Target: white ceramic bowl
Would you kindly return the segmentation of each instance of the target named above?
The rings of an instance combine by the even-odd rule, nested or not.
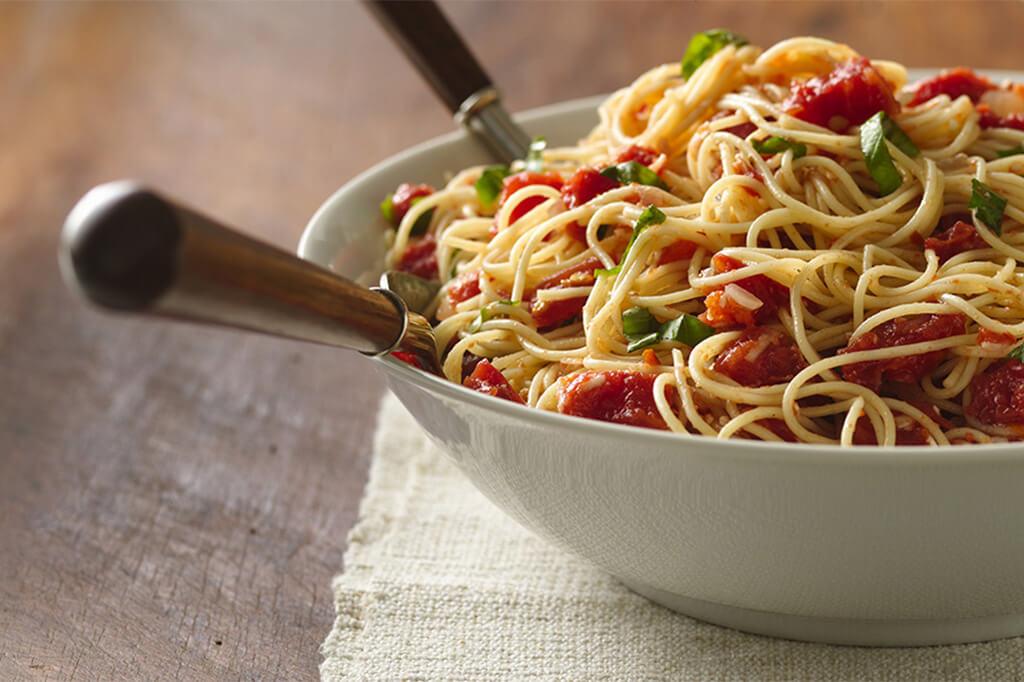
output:
[[[537,534],[604,569],[650,599],[697,618],[753,632],[798,639],[862,645],[912,645],[975,641],[1024,634],[1024,452],[1019,444],[946,448],[839,448],[688,437],[541,412],[486,396],[386,359],[377,361],[390,387],[432,438],[491,500]],[[336,192],[312,218],[299,247],[300,256],[370,284],[379,273],[384,252],[383,225],[376,211],[380,198],[402,181],[442,183],[443,173],[490,160],[483,148],[460,132],[415,147],[374,167]],[[596,98],[543,108],[518,117],[531,134],[545,134],[553,144],[571,144],[596,123]]]

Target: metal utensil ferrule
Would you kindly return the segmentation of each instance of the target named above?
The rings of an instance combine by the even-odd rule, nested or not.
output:
[[[491,150],[508,164],[517,159],[524,159],[529,151],[530,139],[511,117],[501,104],[500,95],[494,87],[487,87],[478,91],[463,101],[454,116],[454,120],[483,140]]]

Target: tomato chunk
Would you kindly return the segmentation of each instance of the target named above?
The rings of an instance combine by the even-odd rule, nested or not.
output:
[[[655,150],[650,148],[637,145],[630,145],[617,156],[616,163],[621,163],[630,161],[634,161],[645,166],[649,166],[661,155]]]
[[[431,233],[421,239],[409,242],[405,250],[402,254],[396,266],[398,270],[419,276],[428,279],[438,279],[438,269],[436,251],[437,244],[435,238]]]
[[[906,415],[898,415],[896,418],[897,424],[895,444],[900,446],[911,445],[926,445],[931,442],[929,432],[920,423]],[[867,417],[860,417],[856,424],[852,441],[856,445],[878,445],[874,429]]]
[[[749,327],[770,322],[775,319],[778,309],[787,304],[789,299],[789,289],[763,274],[737,280],[733,284],[761,301],[761,306],[754,309],[746,307],[732,297],[724,287],[708,294],[704,301],[706,309],[700,316],[704,322],[717,329],[724,329],[738,326]],[[716,254],[711,260],[716,274],[744,268],[744,263],[732,257]]]
[[[512,387],[502,373],[487,360],[483,359],[478,362],[470,375],[464,380],[463,385],[473,390],[516,403],[525,404],[524,400]]]
[[[653,390],[656,374],[617,371],[583,371],[575,376],[559,390],[558,411],[565,414],[616,423],[656,429],[668,429],[656,406]]]
[[[430,185],[422,184],[415,184],[403,183],[397,187],[392,196],[392,208],[393,224],[397,226],[408,212],[411,207],[414,200],[420,198],[432,195],[436,191]]]
[[[562,178],[558,174],[550,172],[542,172],[524,171],[504,178],[502,191],[499,197],[498,203],[499,209],[513,193],[525,187],[535,185],[545,185],[561,191],[563,184]],[[545,200],[542,196],[526,198],[516,206],[509,217],[510,223],[514,223]]]
[[[544,301],[536,299],[531,302],[531,313],[539,329],[550,329],[561,325],[579,316],[587,299],[583,296],[567,299]],[[537,286],[538,290],[576,287],[592,285],[595,281],[594,270],[603,267],[602,261],[596,257],[591,257],[576,265],[555,273],[541,281]]]
[[[960,314],[923,314],[894,319],[886,322],[859,337],[845,348],[840,350],[839,354],[926,342],[965,333],[966,318]],[[855,363],[841,367],[840,371],[844,380],[864,386],[877,392],[884,381],[900,383],[915,383],[938,366],[948,354],[945,349],[922,354]]]
[[[568,209],[573,209],[586,203],[598,196],[620,186],[617,181],[602,175],[597,170],[590,168],[584,168],[577,171],[562,188],[563,201]]]
[[[714,370],[730,378],[741,385],[749,387],[758,387],[786,383],[807,366],[806,360],[792,339],[778,329],[766,327],[755,327],[747,330],[720,353],[713,365]]]
[[[454,306],[479,294],[481,290],[479,279],[480,275],[479,271],[474,270],[464,273],[451,283],[447,291],[447,296],[450,304]]]
[[[418,369],[425,370],[425,368],[418,357],[412,353],[401,351],[394,351],[389,354],[395,358]]]
[[[786,442],[798,442],[798,439],[783,419],[772,418],[760,420],[756,423],[766,428]]]
[[[838,132],[843,132],[851,126],[859,125],[881,110],[894,116],[900,109],[893,95],[891,87],[865,58],[857,57],[838,66],[826,76],[813,78],[793,87],[789,97],[783,104],[787,113],[802,120],[825,127]]]
[[[1013,345],[1017,341],[1016,337],[1008,333],[991,331],[985,328],[981,328],[978,333],[977,340],[979,346],[986,348],[999,348]]]
[[[915,106],[944,94],[953,99],[966,95],[973,102],[977,103],[983,94],[989,90],[995,89],[996,85],[986,77],[976,74],[973,70],[963,67],[958,67],[940,73],[936,76],[918,82],[908,105]]]
[[[980,105],[976,108],[979,114],[979,124],[982,129],[997,128],[1008,128],[1024,131],[1024,114],[1020,113],[1012,113],[1004,116],[1000,116],[994,112],[987,105]]]
[[[724,132],[729,133],[741,138],[745,138],[752,133],[757,130],[756,125],[750,122],[744,122],[721,130],[720,132]],[[736,114],[736,110],[726,110],[719,112],[712,116],[710,120],[715,120]]]
[[[981,237],[973,224],[960,220],[955,223],[948,229],[925,239],[924,247],[935,251],[940,261],[944,262],[961,253],[974,249],[987,248],[988,244]]]
[[[1024,364],[1014,359],[1007,359],[991,365],[985,372],[973,378],[971,385],[971,399],[966,409],[966,413],[983,424],[994,425],[1011,425],[1024,424]]]
[[[696,251],[698,247],[696,243],[686,240],[679,240],[664,248],[661,253],[658,260],[659,265],[690,259]]]

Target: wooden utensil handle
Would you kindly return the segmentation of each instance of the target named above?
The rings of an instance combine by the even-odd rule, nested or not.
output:
[[[95,304],[109,309],[203,322],[357,350],[371,355],[390,350],[403,338],[407,325],[404,304],[389,292],[367,289],[280,249],[258,241],[131,182],[117,182],[99,186],[84,196],[70,213],[63,229],[60,260],[66,281]]]
[[[460,36],[454,29],[435,2],[428,0],[410,0],[402,2],[389,2],[381,0],[367,0],[366,5],[392,37],[453,114],[457,112],[464,102],[474,94],[491,86],[491,81]]]

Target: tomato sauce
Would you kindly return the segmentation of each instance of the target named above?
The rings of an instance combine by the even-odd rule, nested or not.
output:
[[[714,370],[728,377],[742,386],[755,387],[786,383],[807,366],[806,361],[793,340],[780,330],[768,327],[755,327],[747,330],[720,353],[713,365]]]
[[[478,362],[470,375],[464,380],[463,385],[473,390],[516,403],[525,404],[524,400],[512,387],[502,373],[487,360],[483,359]]]
[[[561,413],[609,422],[663,430],[668,428],[658,410],[654,399],[653,390],[656,374],[624,371],[584,371],[571,378],[560,392],[557,410]]]
[[[839,65],[825,77],[812,78],[794,87],[783,105],[787,113],[802,120],[825,127],[837,132],[845,132],[849,127],[862,124],[877,112],[883,111],[890,115],[896,115],[900,109],[889,84],[864,57],[857,57]]]

